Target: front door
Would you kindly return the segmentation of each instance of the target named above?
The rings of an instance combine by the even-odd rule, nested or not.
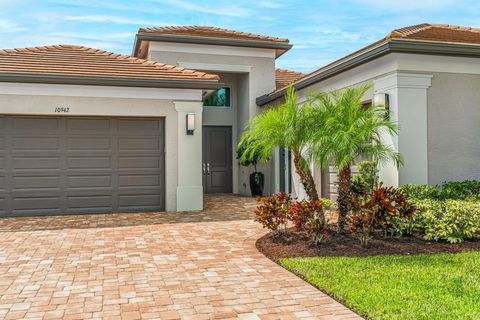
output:
[[[229,126],[203,126],[203,184],[205,193],[232,193],[232,128]]]

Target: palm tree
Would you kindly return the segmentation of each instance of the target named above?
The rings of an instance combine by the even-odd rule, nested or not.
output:
[[[298,175],[307,195],[311,199],[318,199],[318,194],[312,174],[305,159],[303,157],[307,150],[317,129],[319,114],[311,104],[307,103],[301,106],[298,103],[298,98],[292,87],[288,87],[283,104],[271,107],[258,115],[249,122],[247,129],[242,136],[240,140],[239,146],[245,146],[244,157],[246,158],[255,153],[259,155],[260,160],[266,161],[270,158],[274,149],[278,147],[283,148],[288,148],[292,153],[296,172]]]
[[[320,109],[323,116],[323,124],[316,133],[310,150],[310,157],[317,159],[324,169],[331,163],[339,170],[338,208],[339,212],[338,227],[340,232],[344,232],[345,219],[348,212],[352,185],[352,179],[351,166],[362,158],[369,158],[379,165],[392,160],[398,167],[402,162],[401,156],[391,146],[382,144],[381,135],[386,134],[396,135],[399,127],[391,121],[384,106],[373,106],[366,107],[362,105],[362,98],[371,86],[363,86],[358,88],[348,88],[344,90],[311,95],[313,103]]]

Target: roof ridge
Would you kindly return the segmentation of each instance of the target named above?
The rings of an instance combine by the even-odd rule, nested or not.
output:
[[[178,31],[212,31],[223,32],[230,35],[244,36],[254,38],[258,38],[257,41],[262,40],[267,40],[281,42],[289,42],[289,40],[285,38],[264,35],[247,32],[213,26],[201,25],[169,25],[171,26],[153,27],[143,28],[139,28],[138,32],[156,32],[169,31],[173,32]],[[203,35],[195,35],[201,37]]]
[[[52,51],[52,49],[72,49],[86,52],[91,54],[100,55],[126,61],[133,63],[154,67],[160,70],[170,70],[180,72],[184,74],[193,75],[211,80],[218,80],[220,79],[218,75],[208,73],[191,69],[187,69],[150,60],[143,59],[127,55],[120,54],[107,51],[84,46],[72,45],[66,45],[51,45],[38,47],[6,49],[0,50],[0,54],[12,54],[23,52],[37,52]]]
[[[385,39],[397,38],[399,37],[403,38],[407,36],[424,30],[429,29],[433,26],[432,25],[427,23],[421,23],[423,24],[418,24],[395,29],[388,33],[385,37]]]

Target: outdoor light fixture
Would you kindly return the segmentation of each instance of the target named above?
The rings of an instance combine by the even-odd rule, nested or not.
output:
[[[195,114],[193,113],[187,113],[186,116],[186,134],[188,135],[192,135],[194,134],[195,126]]]
[[[389,95],[385,93],[376,93],[374,96],[374,105],[379,106],[385,106],[385,107],[388,111],[389,103]]]

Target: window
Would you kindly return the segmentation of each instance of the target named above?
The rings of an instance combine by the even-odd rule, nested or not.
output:
[[[208,107],[230,107],[231,105],[230,100],[230,88],[226,87],[222,87],[214,93],[207,98],[204,102],[203,106]]]

